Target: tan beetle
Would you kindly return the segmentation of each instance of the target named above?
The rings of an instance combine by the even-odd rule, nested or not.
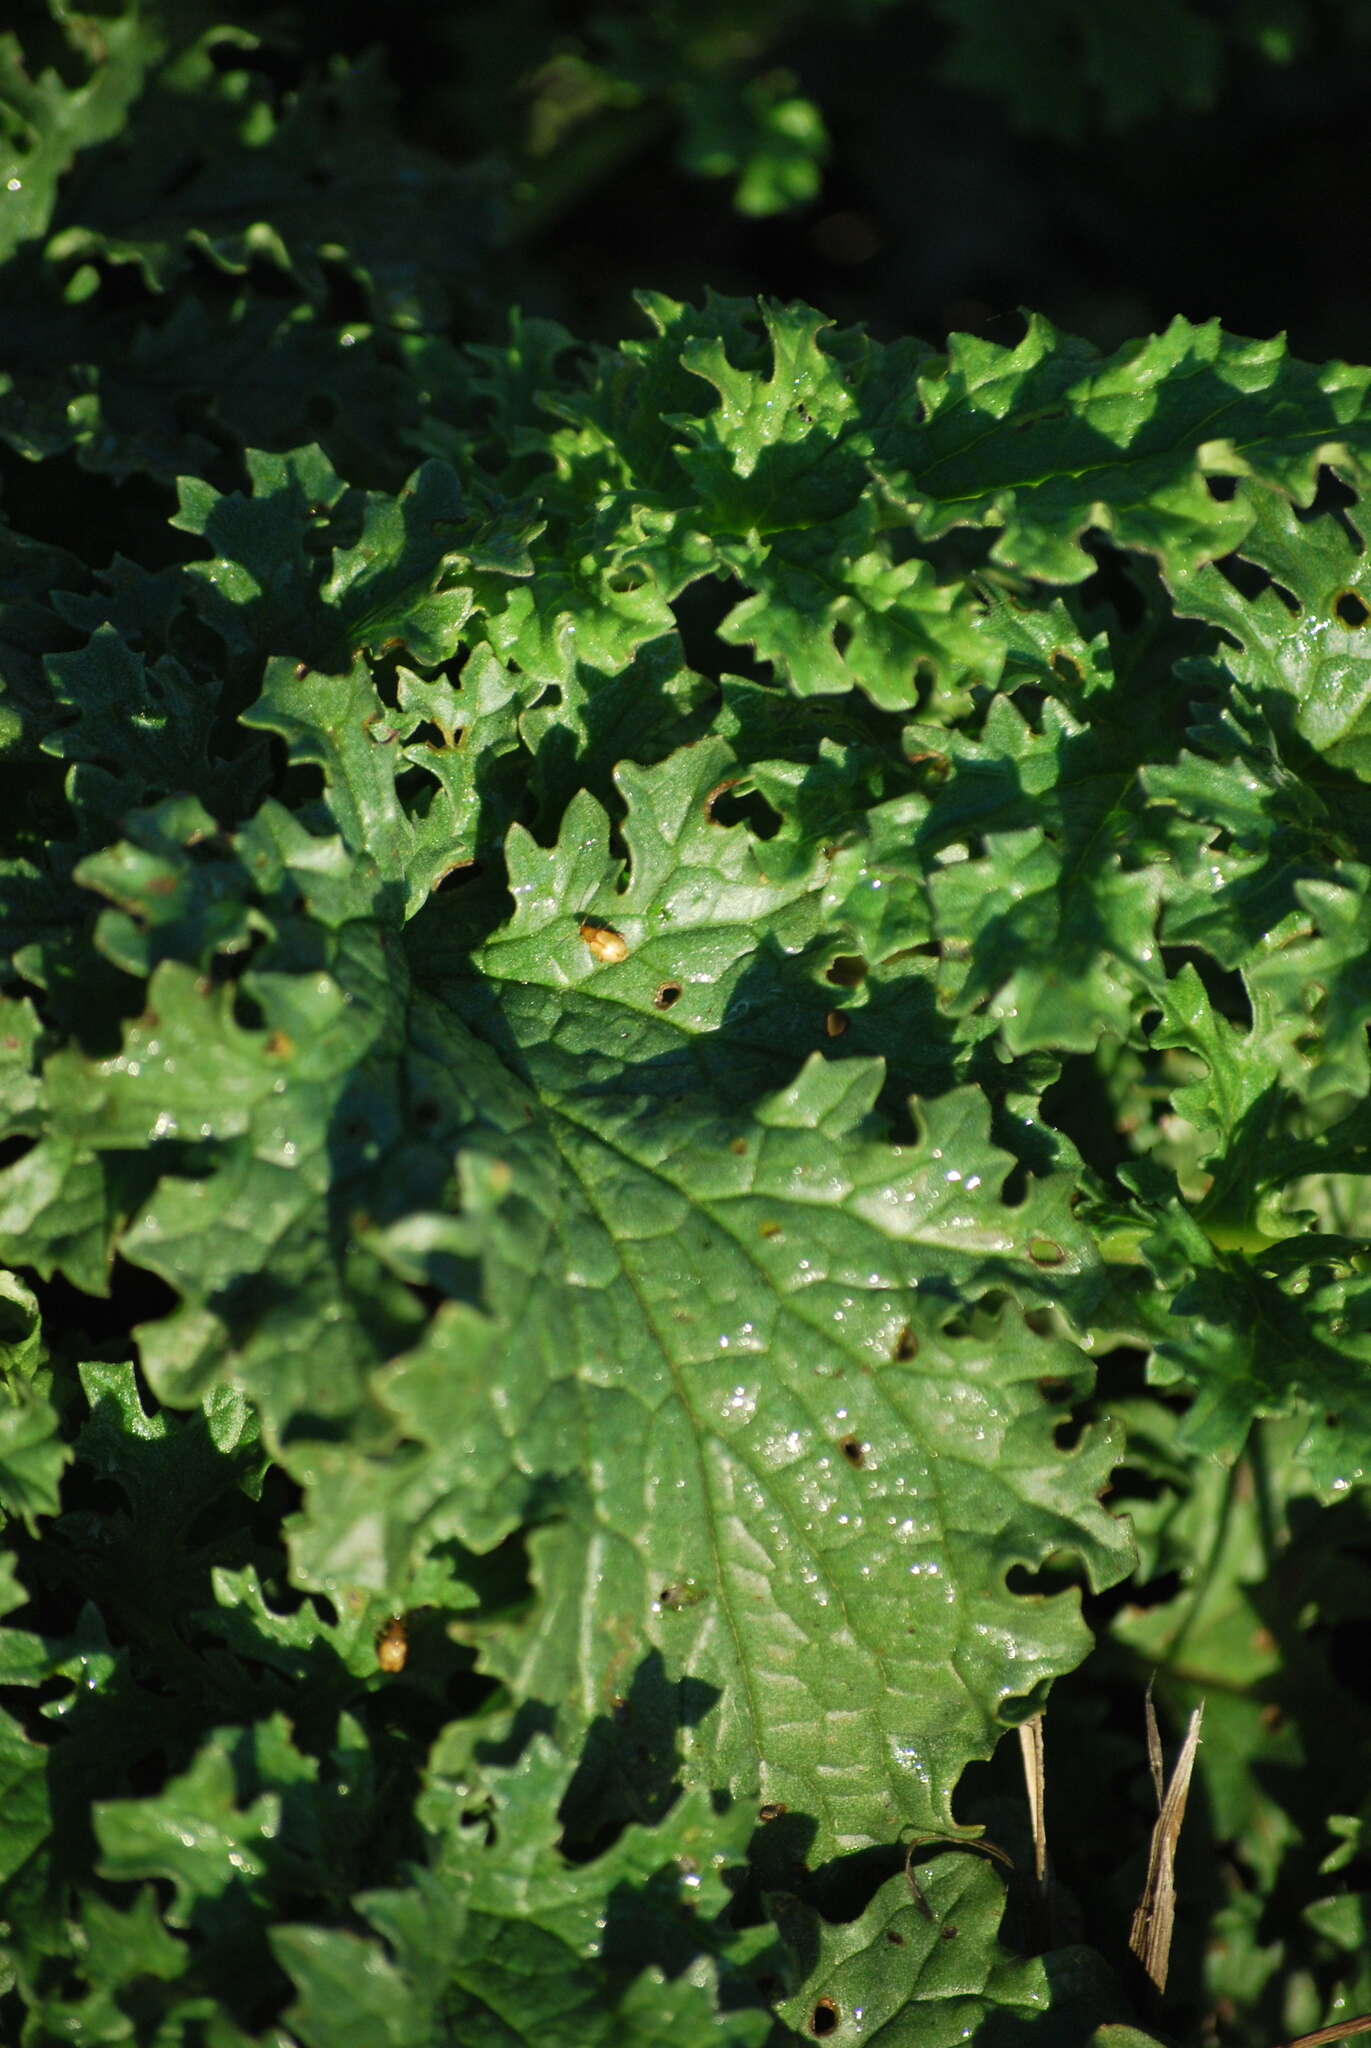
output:
[[[385,1672],[393,1674],[402,1671],[406,1663],[408,1650],[408,1631],[404,1616],[394,1616],[388,1622],[376,1641],[376,1656],[379,1667]]]
[[[596,960],[608,964],[615,964],[627,958],[630,949],[622,935],[614,929],[583,920],[579,926],[579,937]]]

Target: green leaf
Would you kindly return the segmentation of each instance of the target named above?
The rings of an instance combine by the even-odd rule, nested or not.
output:
[[[1298,1059],[1286,1061],[1284,1076],[1313,1101],[1347,1095],[1363,1098],[1371,1087],[1365,1028],[1368,967],[1367,935],[1371,928],[1371,870],[1360,863],[1343,862],[1334,879],[1300,882],[1296,892],[1305,915],[1286,943],[1252,965],[1251,984],[1299,1025]]]
[[[1209,107],[1215,95],[1223,52],[1221,30],[1184,0],[1166,0],[1146,13],[1085,7],[1080,0],[1051,0],[1035,14],[1031,34],[1021,13],[1003,0],[936,0],[936,9],[953,32],[943,65],[949,80],[1003,97],[1017,123],[1028,129],[1071,139],[1094,127],[1125,128],[1164,107],[1192,109]]]
[[[819,189],[828,140],[819,107],[796,91],[792,75],[777,71],[739,85],[734,80],[711,82],[712,89],[692,83],[683,94],[685,119],[679,154],[686,168],[706,176],[736,178],[735,205],[746,216],[769,216],[813,199]]]
[[[1338,800],[1336,816],[1320,786],[1299,771],[1299,744],[1288,732],[1283,743],[1248,689],[1216,665],[1206,679],[1210,692],[1190,733],[1197,750],[1183,749],[1173,761],[1145,764],[1141,778],[1148,796],[1175,810],[1162,829],[1175,871],[1164,908],[1163,937],[1171,943],[1203,945],[1226,969],[1249,963],[1256,948],[1265,953],[1284,943],[1303,922],[1302,883],[1328,879],[1341,847],[1340,823],[1347,818],[1347,792]]]
[[[1034,321],[1019,344],[882,342],[802,306],[646,297],[647,339],[581,348],[553,322],[491,317],[525,256],[493,239],[467,143],[498,132],[485,77],[422,99],[451,163],[397,132],[374,64],[315,62],[279,16],[259,37],[200,19],[197,3],[151,19],[55,11],[0,68],[39,189],[10,258],[1,417],[10,523],[0,531],[5,996],[0,1001],[0,1508],[5,1512],[1,2010],[25,2039],[239,2048],[342,2042],[882,2039],[1141,2043],[1098,1957],[1120,1952],[1151,1815],[1137,1712],[1153,1665],[1165,1716],[1212,1693],[1167,2029],[1288,2039],[1356,1990],[1369,1722],[1351,1673],[1366,1625],[1367,1277],[1371,1229],[1364,522],[1367,374],[1187,324],[1107,354]],[[670,111],[759,211],[808,189],[822,142],[811,108],[753,57],[799,17],[666,8],[642,25],[588,14],[579,50],[536,0],[425,34],[424,53],[502,40],[559,166]],[[1009,1726],[1047,1709],[1052,1848],[1091,1945],[1035,1953],[1034,1900],[964,1846],[1029,1836]],[[1088,76],[1063,120],[1208,87],[1208,57],[1168,85],[1148,23],[1100,24],[1061,0],[1040,41],[1079,26]],[[552,218],[555,174],[522,151],[521,222]],[[1347,1856],[1322,1870],[1333,1815]]]
[[[1095,566],[1079,540],[1092,527],[1124,547],[1152,553],[1178,578],[1244,544],[1269,485],[1306,505],[1312,500],[1320,461],[1360,462],[1367,448],[1366,374],[1335,365],[1320,373],[1288,359],[1282,342],[1245,342],[1224,335],[1217,322],[1197,326],[1178,318],[1161,334],[1102,359],[1035,316],[1017,349],[954,335],[945,361],[929,367],[917,381],[924,417],[895,427],[875,450],[887,492],[927,540],[963,523],[998,528],[991,559],[1048,582],[1076,584]],[[1211,496],[1205,479],[1212,474],[1252,480],[1227,502]]]
[[[194,479],[183,481],[181,510],[171,523],[206,540],[214,552],[211,561],[191,565],[199,590],[199,606],[233,649],[298,658],[304,667],[335,673],[347,670],[363,650],[403,644],[419,662],[436,665],[455,652],[475,598],[466,571],[527,577],[531,567],[525,546],[530,533],[470,505],[454,473],[436,459],[422,466],[398,495],[348,493],[320,449],[309,447],[284,457],[247,453],[254,494],[222,496]]]
[[[411,2042],[441,2022],[471,2043],[650,2044],[669,2037],[688,2043],[758,2044],[769,2036],[770,2019],[740,1987],[721,2009],[721,1952],[729,1941],[717,1923],[729,1896],[721,1880],[727,1861],[740,1856],[750,1824],[739,1810],[722,1816],[703,1794],[685,1795],[655,1828],[632,1827],[590,1864],[571,1864],[555,1844],[547,1823],[568,1785],[567,1767],[544,1737],[537,1737],[513,1766],[478,1770],[479,1786],[453,1780],[436,1754],[437,1776],[423,1796],[425,1820],[434,1840],[432,1867],[414,1872],[406,1890],[363,1894],[360,1907],[386,1943],[313,1927],[277,1929],[272,1946],[298,1986],[289,2022],[309,2048],[351,2041]]]
[[[1311,518],[1281,497],[1264,493],[1254,504],[1256,518],[1241,542],[1241,556],[1260,572],[1261,590],[1250,598],[1214,564],[1177,578],[1178,608],[1220,627],[1238,641],[1240,653],[1228,655],[1228,666],[1291,749],[1296,740],[1364,783],[1371,779],[1371,630],[1371,581],[1359,528],[1352,518],[1325,513]],[[1364,799],[1354,815],[1365,816]]]
[[[19,39],[9,33],[0,38],[0,182],[5,196],[0,218],[0,259],[8,257],[21,242],[44,234],[53,214],[59,181],[80,149],[103,142],[122,131],[130,106],[140,90],[146,68],[157,52],[155,42],[135,15],[95,20],[62,12],[57,17],[73,56],[90,74],[78,84],[69,87],[56,69],[46,69],[36,78],[29,77]]]
[[[1144,2043],[1147,2037],[1096,2024],[1127,2011],[1126,2002],[1097,1957],[1087,1950],[1054,1950],[1028,1961],[1010,1957],[995,1939],[1004,1903],[1003,1883],[989,1860],[970,1853],[946,1853],[888,1881],[857,1920],[826,1926],[792,1900],[778,1900],[778,1924],[799,1957],[817,1947],[817,1965],[803,1969],[805,1984],[780,2010],[799,2038],[830,2037],[840,2042],[874,2039],[893,2048],[949,2048],[981,2031],[1012,2044],[1039,2042],[1122,2048],[1118,2035]]]
[[[0,1883],[8,1883],[45,1844],[51,1832],[52,1820],[48,1785],[48,1753],[44,1746],[29,1739],[8,1712],[0,1715],[0,1810],[5,1818],[0,1826]]]
[[[1067,1345],[1049,1369],[1010,1317],[956,1338],[945,1333],[953,1301],[1001,1285],[1028,1299],[1072,1300],[1088,1272],[1073,1225],[1043,1185],[1017,1210],[993,1206],[1006,1169],[970,1092],[919,1105],[920,1142],[895,1149],[863,1125],[881,1076],[866,1062],[811,1059],[793,1085],[732,1115],[696,1080],[690,1045],[702,1024],[683,996],[662,1022],[652,1016],[663,966],[688,988],[720,937],[700,873],[682,897],[640,817],[631,843],[646,855],[629,892],[616,894],[590,810],[574,809],[556,853],[510,849],[516,916],[479,957],[481,981],[440,984],[481,1033],[498,1031],[530,1094],[484,1105],[499,1125],[508,1196],[495,1208],[484,1299],[513,1339],[508,1351],[473,1353],[466,1319],[439,1320],[429,1341],[386,1376],[385,1399],[455,1469],[443,1478],[462,1541],[484,1548],[515,1526],[531,1479],[556,1474],[560,1526],[539,1543],[548,1608],[486,1659],[594,1712],[612,1685],[619,1641],[655,1642],[735,1703],[718,1733],[706,1728],[699,1768],[818,1808],[826,1834],[868,1840],[878,1823],[847,1804],[867,1772],[885,1786],[887,1827],[911,1811],[946,1822],[956,1744],[987,1739],[956,1685],[940,1710],[949,1746],[926,1751],[908,1737],[901,1699],[933,1699],[972,1650],[958,1615],[1003,1599],[1014,1668],[992,1659],[971,1686],[980,1698],[1025,1697],[1040,1682],[1038,1658],[1071,1657],[1049,1602],[1036,1613],[1053,1631],[1028,1657],[1027,1612],[1003,1590],[1021,1500],[1040,1499],[1039,1459],[1054,1460],[1035,1382],[1047,1371],[1080,1372]],[[1084,1469],[1079,1504],[1044,1549],[1074,1549],[1107,1576],[1116,1535],[1091,1514]],[[977,1454],[960,1490],[940,1433],[965,1419],[956,1388],[981,1385],[987,1464]],[[587,1498],[567,1451],[578,1439],[631,1442],[650,1425],[645,1466],[596,1468]],[[441,1274],[445,1237],[417,1220],[393,1227],[387,1241],[415,1279]],[[598,1620],[589,1637],[574,1632],[552,1586],[584,1582]],[[628,957],[601,963],[585,937],[603,902]],[[326,1571],[337,1538],[303,1532],[298,1557],[311,1576]],[[951,1527],[973,1530],[965,1556],[925,1573],[921,1546],[947,1560]],[[749,1590],[759,1572],[784,1593],[775,1625]],[[314,1489],[339,1497],[343,1471],[329,1458],[312,1469]],[[475,1436],[471,1420],[491,1383],[505,1389]],[[878,1560],[849,1532],[886,1528]],[[869,1692],[871,1721],[837,1710]],[[449,1426],[424,1421],[465,1415],[461,1452]],[[673,894],[679,918],[653,930]],[[505,985],[499,1012],[481,985]]]
[[[46,669],[58,713],[67,715],[43,741],[44,750],[63,760],[112,765],[132,780],[135,796],[172,794],[183,789],[206,789],[214,701],[197,690],[180,666],[167,658],[150,668],[112,628],[102,628],[79,653],[49,656]]]
[[[44,1387],[41,1317],[36,1297],[15,1275],[0,1271],[0,1511],[24,1521],[33,1530],[35,1515],[57,1513],[59,1482],[72,1453],[58,1435],[58,1418]]]
[[[1155,931],[1163,879],[1157,868],[1132,865],[1133,764],[1056,706],[1045,710],[1041,732],[1029,727],[1006,697],[994,700],[979,743],[917,727],[906,730],[906,748],[928,750],[950,772],[918,834],[919,855],[936,857],[927,888],[944,961],[940,1001],[956,1013],[985,1007],[1013,1051],[1049,1046],[1088,1051],[1104,1031],[1127,1034],[1138,994],[1157,986]]]

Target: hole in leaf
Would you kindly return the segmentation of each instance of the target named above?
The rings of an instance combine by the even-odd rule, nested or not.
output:
[[[733,778],[713,791],[705,801],[705,813],[710,822],[725,827],[741,824],[746,825],[756,839],[769,842],[779,830],[782,822],[780,813],[757,792],[747,792],[741,795],[733,794],[740,778]]]
[[[1216,560],[1213,566],[1230,586],[1249,602],[1255,602],[1267,589],[1272,590],[1292,616],[1298,616],[1302,610],[1300,602],[1288,587],[1280,583],[1266,570],[1259,565],[1236,553]]]
[[[673,981],[666,981],[661,984],[654,993],[652,1000],[653,1007],[660,1011],[669,1010],[679,999],[683,991],[680,983]]]
[[[1062,683],[1072,686],[1079,686],[1084,680],[1084,672],[1079,660],[1062,650],[1056,650],[1051,657],[1050,665],[1054,674]]]
[[[1312,504],[1306,508],[1295,507],[1295,516],[1303,523],[1311,522],[1330,512],[1340,512],[1358,503],[1357,493],[1337,472],[1326,464],[1319,468],[1316,492]]]
[[[1200,979],[1212,1007],[1244,1031],[1251,1031],[1254,1014],[1246,985],[1239,971],[1224,969],[1204,948],[1187,946],[1164,946],[1162,950],[1162,961],[1168,976],[1174,979],[1187,962],[1194,968]],[[1154,1010],[1147,1013],[1152,1021],[1146,1028],[1151,1029],[1161,1014]]]
[[[889,1944],[896,1946],[904,1946],[904,1937],[897,1931],[893,1929],[887,1929],[886,1934],[886,1939]]]
[[[1155,1474],[1147,1474],[1136,1468],[1125,1463],[1114,1467],[1111,1484],[1111,1496],[1125,1501],[1133,1499],[1145,1500],[1158,1500],[1168,1491],[1165,1481]]]
[[[261,1007],[256,998],[240,987],[235,987],[232,1008],[234,1022],[245,1030],[254,1032],[263,1029],[265,1020]]]
[[[1157,1576],[1141,1584],[1127,1582],[1115,1591],[1115,1598],[1108,1611],[1123,1611],[1127,1613],[1141,1613],[1151,1609],[1170,1605],[1182,1591],[1184,1583],[1181,1573],[1176,1569]],[[1130,1498],[1135,1489],[1129,1487]]]
[[[1236,477],[1224,475],[1206,475],[1204,480],[1207,491],[1214,501],[1224,503],[1232,501],[1236,493],[1238,481]]]
[[[1353,629],[1362,628],[1371,616],[1371,610],[1356,592],[1348,589],[1339,593],[1334,605],[1335,614],[1343,624]]]
[[[919,1347],[917,1338],[907,1324],[898,1333],[892,1353],[892,1359],[896,1362],[909,1362],[917,1356]]]
[[[839,2008],[831,1998],[823,1997],[817,2002],[810,2019],[810,2033],[816,2038],[825,2038],[837,2030],[840,2022]]]
[[[715,808],[720,799],[729,791],[734,788],[740,778],[732,777],[719,782],[706,796],[703,807],[706,820],[712,823],[717,822]]]
[[[956,1938],[958,1934],[958,1928],[952,1924],[946,1924],[940,1929],[939,1938],[945,1942]]]
[[[915,786],[923,789],[937,785],[946,780],[951,771],[951,761],[945,754],[927,750],[905,755],[906,762],[910,767],[922,771]]]
[[[689,1580],[664,1586],[658,1594],[658,1604],[665,1612],[678,1612],[697,1604],[706,1597],[704,1590]]]
[[[104,1358],[131,1358],[133,1349],[129,1333],[136,1324],[156,1321],[173,1313],[180,1299],[172,1287],[145,1268],[135,1267],[117,1255],[108,1274],[108,1294],[99,1298],[86,1295],[57,1273],[45,1285],[42,1294],[45,1322],[62,1329],[73,1345],[102,1347],[98,1355]],[[135,1370],[140,1398],[146,1411],[156,1413],[159,1406],[139,1369]]]
[[[1033,1263],[1041,1267],[1054,1267],[1061,1264],[1066,1256],[1063,1248],[1054,1241],[1044,1237],[1035,1237],[1029,1241],[1028,1254]]]
[[[1258,599],[1274,580],[1264,568],[1236,554],[1230,554],[1215,560],[1212,566],[1228,585],[1249,602]]]
[[[1088,614],[1099,608],[1106,608],[1114,613],[1119,625],[1127,632],[1137,628],[1145,615],[1147,602],[1138,578],[1138,565],[1110,546],[1097,534],[1087,532],[1082,541],[1084,549],[1096,562],[1096,570],[1076,590],[1082,612]]]
[[[1018,1563],[1011,1566],[1005,1576],[1005,1588],[1015,1597],[1035,1601],[1049,1601],[1069,1590],[1079,1590],[1081,1582],[1080,1575],[1059,1552],[1033,1569]]]
[[[773,677],[770,663],[759,661],[746,643],[730,643],[720,638],[718,630],[731,611],[748,595],[747,588],[734,577],[700,577],[683,591],[672,605],[687,666],[698,673],[714,679],[728,672],[756,682],[769,682]]]
[[[479,878],[483,870],[479,863],[472,861],[455,864],[443,872],[436,882],[431,894],[455,890]]]
[[[852,955],[836,957],[825,973],[825,980],[835,986],[846,989],[857,989],[865,980],[869,971],[867,963],[861,956]]]
[[[860,1469],[865,1465],[867,1447],[857,1436],[849,1434],[840,1440],[839,1448],[846,1461],[856,1469]]]

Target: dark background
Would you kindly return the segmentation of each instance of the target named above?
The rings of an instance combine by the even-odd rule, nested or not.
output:
[[[637,325],[628,294],[641,284],[696,299],[704,289],[805,298],[843,321],[863,319],[882,338],[909,332],[937,343],[954,327],[1008,340],[1020,331],[1015,309],[1029,307],[1106,348],[1164,326],[1177,313],[1257,337],[1284,330],[1298,355],[1364,360],[1371,349],[1371,265],[1366,216],[1371,169],[1371,52],[1358,6],[1327,3],[1300,16],[1302,51],[1284,66],[1263,60],[1237,30],[1233,10],[1212,22],[1221,50],[1214,104],[1208,111],[1165,110],[1120,132],[1108,126],[1108,110],[1088,104],[1074,139],[1022,131],[1003,95],[951,87],[941,77],[950,32],[924,5],[896,5],[867,20],[783,34],[764,49],[764,66],[784,65],[823,110],[833,145],[820,198],[787,216],[748,220],[731,209],[727,182],[697,178],[676,167],[670,118],[595,174],[518,248],[510,285],[529,311],[555,314],[580,335],[614,337]],[[474,108],[488,138],[515,133],[528,105],[527,74],[553,46],[594,51],[599,6],[568,6],[527,22],[515,2],[498,45],[485,34],[442,31],[430,7],[368,9],[319,27],[335,47],[363,47],[381,33],[401,97],[401,128],[458,159],[470,156]]]

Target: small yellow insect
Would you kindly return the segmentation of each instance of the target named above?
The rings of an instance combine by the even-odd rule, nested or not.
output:
[[[621,962],[628,957],[629,946],[620,933],[609,927],[582,921],[579,926],[579,937],[597,961],[609,964]]]
[[[397,1673],[403,1670],[407,1659],[408,1645],[407,1623],[402,1615],[391,1618],[377,1639],[376,1648],[377,1663],[387,1673]]]

